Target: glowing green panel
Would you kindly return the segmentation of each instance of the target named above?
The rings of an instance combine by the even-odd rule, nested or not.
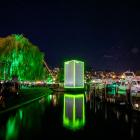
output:
[[[107,94],[111,94],[115,95],[116,94],[116,90],[117,86],[116,84],[110,84],[112,85],[107,85]]]
[[[125,95],[126,93],[126,89],[120,89],[122,90],[118,90],[118,94],[122,94]]]
[[[73,95],[69,94],[64,94],[64,99],[63,114],[63,125],[68,128],[74,130],[76,130],[82,128],[85,124],[85,109],[84,98],[84,94]]]
[[[84,88],[84,62],[75,60],[70,60],[72,61],[68,61],[64,63],[64,88]]]

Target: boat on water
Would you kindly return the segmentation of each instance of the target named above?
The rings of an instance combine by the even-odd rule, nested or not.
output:
[[[121,78],[127,80],[125,81],[130,81],[134,78],[136,77],[135,73],[131,71],[127,71],[123,73],[121,77]]]

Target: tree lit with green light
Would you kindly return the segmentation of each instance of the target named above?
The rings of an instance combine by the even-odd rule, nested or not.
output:
[[[0,38],[0,65],[1,69],[0,70],[0,79],[12,79],[13,76],[15,76],[19,78],[21,80],[40,80],[45,79],[45,75],[47,75],[47,72],[45,67],[43,66],[44,54],[41,52],[40,51],[37,46],[33,45],[29,40],[22,35],[18,35],[14,34],[4,38]]]

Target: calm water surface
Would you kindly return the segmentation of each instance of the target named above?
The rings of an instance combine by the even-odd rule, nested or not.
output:
[[[94,98],[93,93],[79,93],[75,94],[67,93],[53,93],[52,95],[48,95],[41,99],[30,104],[24,106],[11,112],[8,112],[0,115],[0,140],[17,140],[44,139],[59,137],[66,138],[71,138],[75,139],[84,137],[87,138],[97,139],[101,138],[114,139],[134,139],[140,135],[139,131],[140,129],[140,114],[137,112],[133,112],[124,106],[116,106],[112,104],[106,104],[101,102]]]

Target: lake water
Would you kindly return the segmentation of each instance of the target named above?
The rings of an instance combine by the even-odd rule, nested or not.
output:
[[[92,93],[88,93],[55,93],[46,96],[40,99],[15,110],[0,115],[0,140],[25,140],[38,139],[61,138],[67,139],[71,138],[74,139],[83,138],[87,138],[98,139],[102,138],[107,139],[134,139],[139,136],[140,124],[140,113],[132,111],[124,105],[118,106],[111,104],[107,104],[102,102],[95,99]]]

